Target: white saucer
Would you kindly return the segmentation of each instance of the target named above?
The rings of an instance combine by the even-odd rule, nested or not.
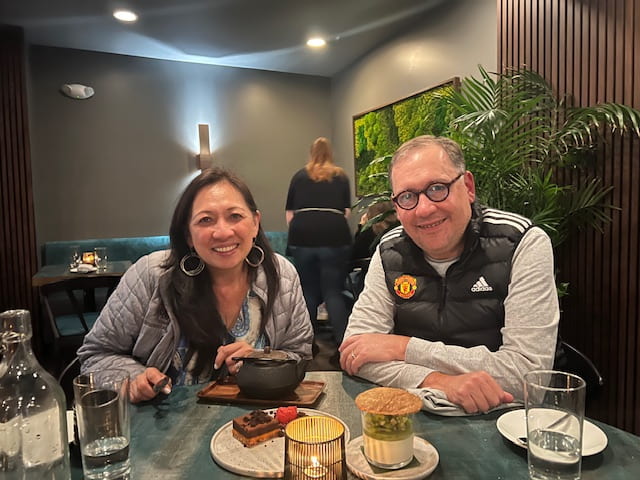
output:
[[[506,413],[499,417],[496,423],[497,428],[503,436],[515,444],[523,448],[527,447],[519,439],[519,437],[526,437],[526,413],[525,409],[518,409]],[[588,456],[597,454],[604,450],[608,443],[607,435],[598,427],[587,420],[584,420],[583,429],[583,456]]]
[[[213,458],[220,466],[232,472],[242,475],[259,478],[282,478],[284,474],[284,437],[277,437],[252,447],[246,447],[232,436],[233,422],[231,421],[220,428],[213,436],[210,443],[210,451]],[[319,415],[334,418],[344,425],[345,431],[345,446],[350,440],[350,431],[347,425],[340,419],[327,413],[312,409],[298,408],[298,411],[310,415]],[[277,409],[265,409],[269,414],[274,415]]]
[[[359,478],[366,480],[383,480],[387,479],[402,480],[416,480],[424,478],[431,474],[437,466],[439,462],[439,454],[433,445],[421,437],[414,436],[414,460],[409,465],[397,470],[384,470],[376,467],[372,467],[367,461],[362,450],[363,441],[363,437],[359,436],[348,443],[346,450],[347,461],[347,465],[350,471]]]

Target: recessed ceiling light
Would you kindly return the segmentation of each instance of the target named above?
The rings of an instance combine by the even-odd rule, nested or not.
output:
[[[116,19],[121,21],[130,23],[131,22],[135,22],[138,18],[137,14],[131,11],[127,10],[116,10],[118,11],[114,11],[113,15]]]
[[[318,48],[318,47],[322,47],[326,45],[326,41],[322,38],[318,37],[313,37],[308,40],[307,43],[308,46]]]

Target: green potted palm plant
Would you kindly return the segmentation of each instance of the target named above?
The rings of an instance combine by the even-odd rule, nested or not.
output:
[[[547,232],[556,246],[563,242],[571,230],[587,226],[602,229],[602,225],[610,220],[611,210],[616,208],[606,200],[611,187],[604,186],[590,168],[598,148],[608,133],[629,131],[640,137],[640,111],[624,105],[609,103],[586,107],[574,107],[568,98],[558,98],[547,81],[534,71],[523,69],[513,70],[501,75],[492,75],[480,66],[480,78],[466,77],[459,89],[450,89],[431,98],[439,104],[429,110],[441,112],[443,105],[448,111],[448,126],[441,134],[457,141],[462,147],[468,168],[476,178],[478,201],[482,204],[524,215]],[[379,190],[358,200],[356,207],[390,199],[391,194],[385,167],[392,157],[388,155],[373,160],[376,179],[387,179]],[[564,172],[580,172],[581,182],[561,185],[558,181]]]

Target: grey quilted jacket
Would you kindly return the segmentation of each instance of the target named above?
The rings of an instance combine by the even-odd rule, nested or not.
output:
[[[152,253],[139,259],[124,275],[102,311],[91,331],[87,334],[78,352],[83,372],[107,368],[122,368],[128,370],[132,378],[143,372],[146,367],[154,366],[165,373],[170,366],[181,336],[178,321],[167,300],[168,271],[160,267],[170,251],[166,250]],[[297,273],[294,266],[282,256],[276,254],[276,262],[279,270],[280,286],[279,294],[275,301],[271,317],[267,319],[265,330],[272,348],[286,351],[294,359],[311,359],[311,350],[313,331]],[[252,289],[266,303],[266,276],[260,267]]]

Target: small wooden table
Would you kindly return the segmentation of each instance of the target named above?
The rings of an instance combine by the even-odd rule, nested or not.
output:
[[[108,261],[106,270],[104,270],[88,273],[74,273],[69,271],[69,264],[44,265],[32,278],[32,286],[37,287],[73,278],[83,277],[81,278],[110,277],[120,278],[133,263],[127,260],[125,261]]]

